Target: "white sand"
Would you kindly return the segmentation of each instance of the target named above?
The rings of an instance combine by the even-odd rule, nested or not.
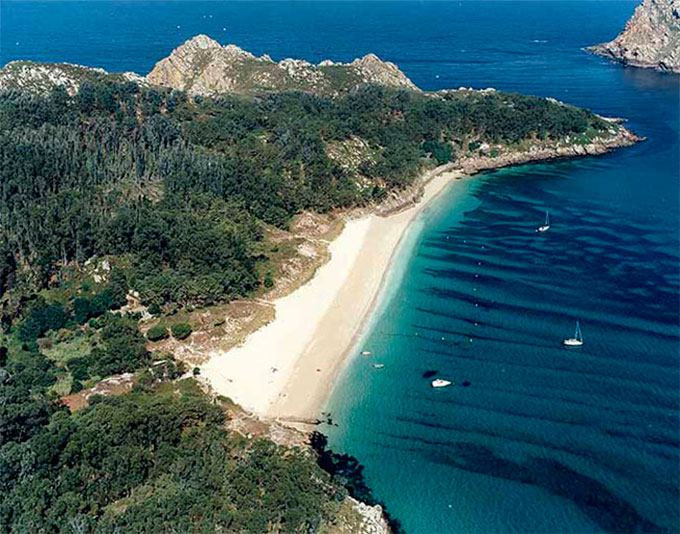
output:
[[[388,217],[370,216],[348,222],[340,235],[330,246],[331,259],[319,269],[313,279],[291,294],[275,301],[276,319],[248,337],[244,344],[229,351],[214,353],[201,370],[216,392],[231,399],[259,415],[293,419],[307,419],[316,418],[353,341],[372,306],[384,276],[390,267],[392,256],[406,229],[417,213],[449,183],[462,174],[454,171],[438,175],[427,184],[423,198],[418,205]]]
[[[201,374],[207,378],[216,392],[229,397],[246,408],[260,414],[266,413],[272,401],[277,398],[289,377],[299,355],[303,353],[316,330],[318,322],[328,311],[335,296],[343,285],[360,251],[371,224],[372,217],[348,222],[342,232],[328,247],[332,258],[321,267],[310,281],[292,293],[275,301],[275,319],[248,337],[244,344],[228,351],[212,354],[208,363],[201,368]]]

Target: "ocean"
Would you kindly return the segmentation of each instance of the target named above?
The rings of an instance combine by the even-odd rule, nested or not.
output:
[[[295,2],[73,2],[5,1],[0,4],[0,65],[13,59],[69,62],[144,73],[187,38],[203,32],[224,43],[233,42],[254,53],[319,61],[326,58],[345,61],[370,52],[396,63],[423,89],[486,87],[552,97],[611,116],[628,118],[628,126],[648,141],[604,156],[516,167],[457,181],[427,208],[402,243],[375,310],[328,403],[334,424],[323,426],[333,448],[358,457],[368,483],[408,533],[481,532],[680,532],[678,508],[680,263],[679,76],[622,67],[582,51],[582,47],[614,38],[637,4],[631,1]],[[585,342],[581,349],[563,349],[561,340],[572,335],[579,319]],[[433,376],[449,379],[456,385],[437,390],[429,386]],[[542,235],[535,232],[549,209],[552,228]]]

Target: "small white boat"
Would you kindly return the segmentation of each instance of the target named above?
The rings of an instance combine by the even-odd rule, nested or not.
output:
[[[378,363],[372,365],[376,369],[381,369],[385,367],[384,364]]]
[[[448,380],[442,379],[436,379],[431,382],[431,386],[434,388],[441,388],[446,387],[452,385],[452,382]]]
[[[546,217],[544,225],[538,227],[537,232],[543,233],[544,232],[548,231],[550,228],[550,224],[549,213],[547,209],[546,211]]]
[[[564,345],[570,347],[579,347],[583,345],[583,339],[579,321],[577,319],[576,324],[575,336],[572,338],[562,340]]]
[[[361,352],[361,355],[367,356],[372,354],[372,352],[368,350],[365,350]]]

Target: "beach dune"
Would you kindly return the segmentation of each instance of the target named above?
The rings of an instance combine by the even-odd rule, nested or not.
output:
[[[426,184],[423,197],[417,205],[386,217],[371,215],[347,221],[342,233],[329,245],[330,259],[310,281],[291,294],[275,301],[275,319],[252,335],[240,346],[225,352],[215,352],[200,370],[216,393],[226,396],[258,415],[293,421],[313,420],[317,418],[352,345],[373,305],[397,247],[409,224],[418,213],[454,179],[463,175],[460,171],[439,172]]]

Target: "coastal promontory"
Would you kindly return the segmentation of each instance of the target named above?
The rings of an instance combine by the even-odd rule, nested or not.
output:
[[[589,47],[589,50],[597,54],[611,58],[624,64],[637,67],[652,68],[663,71],[680,72],[680,0],[643,0],[642,4],[639,5],[621,33],[613,41]]]

